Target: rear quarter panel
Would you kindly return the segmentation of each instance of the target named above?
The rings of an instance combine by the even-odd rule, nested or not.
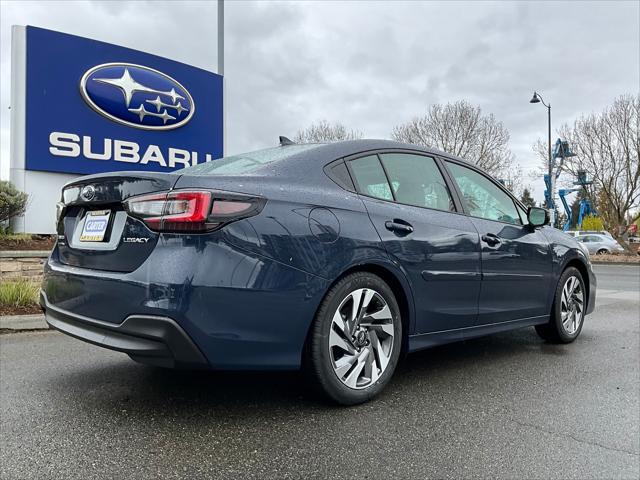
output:
[[[262,255],[297,269],[331,280],[353,265],[375,261],[389,262],[388,257],[361,201],[355,194],[341,189],[321,172],[321,176],[309,181],[302,181],[298,178],[266,177],[251,179],[210,177],[202,176],[181,179],[176,187],[185,184],[264,196],[267,202],[262,212],[257,216],[235,222],[227,226],[220,232],[226,242],[258,255]]]

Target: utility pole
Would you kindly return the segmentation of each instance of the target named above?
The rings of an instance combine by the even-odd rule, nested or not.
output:
[[[222,107],[223,111],[223,147],[222,151],[223,157],[226,153],[227,145],[227,124],[226,120],[227,116],[226,87],[226,80],[224,76],[224,0],[218,0],[217,19],[217,53],[218,71],[217,73],[223,77],[222,81],[223,83],[222,87],[223,91]]]
[[[554,163],[554,159],[552,155],[551,138],[551,104],[547,105],[548,115],[548,156],[549,160],[548,171],[550,187],[551,208],[550,217],[550,222],[551,226],[555,227],[555,215],[556,211],[555,204],[555,184]]]
[[[218,0],[217,19],[218,26],[217,27],[218,32],[217,47],[218,74],[224,76],[224,0]]]

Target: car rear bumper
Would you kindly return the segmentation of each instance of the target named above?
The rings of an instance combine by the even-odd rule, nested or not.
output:
[[[201,352],[181,327],[171,318],[159,316],[131,315],[119,324],[113,324],[75,314],[54,306],[48,302],[46,295],[43,291],[40,295],[40,303],[45,312],[46,321],[52,327],[68,335],[95,345],[128,354],[132,359],[141,363],[172,368],[208,368],[209,364]]]
[[[44,266],[43,291],[52,326],[81,339],[130,354],[135,360],[154,361],[159,357],[164,364],[171,365],[171,355],[160,352],[165,347],[152,344],[153,355],[147,354],[148,340],[167,344],[166,340],[155,335],[157,319],[164,319],[184,333],[203,355],[210,368],[223,370],[296,369],[300,367],[304,343],[311,323],[328,285],[325,279],[222,241],[213,241],[207,237],[197,237],[193,244],[185,243],[183,237],[165,235],[145,262],[133,272],[111,272],[62,264],[55,248]],[[137,345],[132,352],[123,349],[121,343],[112,341],[114,334],[122,333],[134,336],[138,344],[145,338],[145,345]],[[84,330],[76,334],[72,327],[54,323],[62,315],[77,322],[66,321],[74,327],[79,321]],[[97,336],[110,333],[105,340],[86,333],[87,326],[98,328]],[[178,367],[187,362],[173,358]]]

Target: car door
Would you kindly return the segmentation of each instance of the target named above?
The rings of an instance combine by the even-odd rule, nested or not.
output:
[[[549,296],[552,289],[552,256],[547,237],[538,229],[532,228],[520,215],[515,201],[500,185],[482,172],[460,162],[446,161],[446,165],[456,185],[465,210],[470,217],[480,236],[481,242],[481,257],[482,283],[479,301],[478,326],[538,316],[548,315]]]
[[[415,333],[426,333],[464,328],[473,325],[476,321],[480,283],[480,255],[479,236],[469,218],[456,212],[457,207],[436,161],[433,157],[403,152],[387,152],[348,159],[347,164],[364,204],[389,256],[404,271],[411,283],[415,302],[416,324]]]
[[[593,235],[591,238],[591,242],[593,242],[593,248],[595,254],[604,250],[608,252],[612,250],[613,248],[612,242],[608,241],[606,237],[599,235]]]
[[[586,235],[582,235],[577,238],[577,240],[585,245],[590,255],[591,254],[595,254],[596,248],[597,246],[592,236]]]

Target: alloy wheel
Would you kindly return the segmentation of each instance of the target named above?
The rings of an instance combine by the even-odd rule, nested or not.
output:
[[[373,385],[385,371],[389,363],[394,347],[394,319],[391,311],[383,296],[371,288],[360,288],[350,293],[342,300],[333,316],[329,336],[329,352],[334,372],[343,384],[354,389],[362,389]]]
[[[584,315],[584,294],[581,282],[576,276],[570,276],[566,281],[562,291],[561,304],[561,320],[563,328],[568,335],[573,335],[580,328]]]

